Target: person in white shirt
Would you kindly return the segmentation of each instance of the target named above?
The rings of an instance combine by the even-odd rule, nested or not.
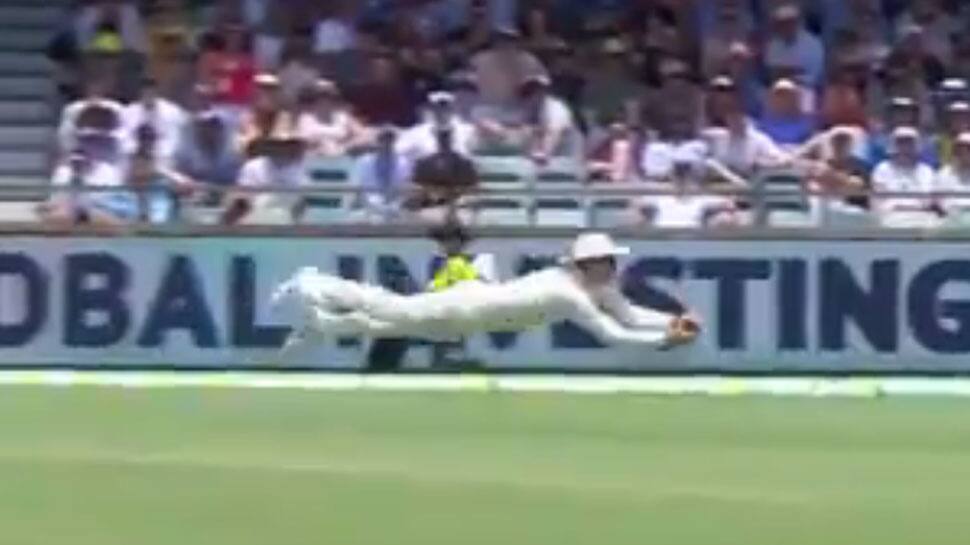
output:
[[[294,135],[282,134],[277,137],[268,139],[265,145],[265,155],[249,159],[243,166],[239,176],[238,186],[248,188],[294,188],[307,185],[309,180],[304,161],[305,142]],[[294,194],[252,193],[230,195],[228,205],[223,216],[223,224],[234,224],[241,220],[256,208],[280,208],[288,211],[294,220],[298,219],[302,211],[303,199]]]
[[[300,98],[302,111],[296,116],[296,133],[308,143],[308,154],[325,157],[342,157],[372,138],[365,127],[360,122],[345,106],[338,88],[332,81],[320,79],[309,89],[305,89]]]
[[[109,96],[107,81],[97,78],[92,78],[86,82],[84,97],[69,104],[63,109],[57,131],[57,139],[60,152],[65,154],[76,148],[79,144],[77,136],[79,131],[83,129],[94,129],[99,131],[112,133],[119,143],[124,140],[123,105]]]
[[[171,165],[180,146],[180,141],[186,128],[187,115],[181,107],[174,103],[159,96],[157,85],[153,78],[148,77],[143,80],[140,98],[124,108],[123,115],[125,136],[129,154],[133,149],[136,140],[135,134],[141,127],[148,125],[154,130],[156,137],[154,156],[161,164]]]
[[[397,130],[390,126],[384,126],[378,133],[378,144],[375,151],[357,158],[351,170],[350,179],[351,185],[360,190],[359,203],[366,221],[391,221],[400,217],[403,213],[403,203],[409,193],[412,171],[412,165],[408,158],[395,150]]]
[[[970,210],[970,132],[963,132],[958,135],[954,142],[952,162],[941,169],[938,175],[936,189],[943,192],[953,192],[964,193],[966,196],[958,195],[944,196],[940,201],[940,205],[948,215],[964,213]]]
[[[459,118],[454,112],[454,95],[448,92],[436,91],[428,95],[428,111],[423,122],[405,131],[398,140],[396,145],[398,152],[407,156],[412,162],[442,151],[438,134],[446,129],[450,134],[451,150],[466,156],[474,154],[478,146],[478,138],[475,126]]]
[[[576,124],[573,114],[564,101],[550,93],[551,81],[546,75],[537,75],[527,79],[520,89],[522,118],[527,135],[526,140],[529,154],[534,161],[541,165],[553,157],[562,157],[581,158],[584,150],[583,137]]]
[[[622,295],[617,284],[617,258],[629,254],[629,248],[618,247],[607,234],[585,233],[576,239],[561,266],[549,268],[508,282],[492,283],[469,280],[444,291],[401,296],[383,288],[342,279],[308,266],[279,286],[272,296],[274,306],[290,314],[295,329],[284,350],[305,342],[313,342],[326,335],[335,336],[363,335],[378,338],[418,338],[435,341],[452,341],[474,333],[522,330],[563,320],[570,320],[585,328],[604,342],[660,348],[667,348],[692,343],[701,330],[698,319],[689,314],[671,315],[634,305]]]
[[[760,169],[783,166],[790,158],[770,137],[754,127],[753,123],[742,115],[727,127],[710,127],[702,131],[712,158],[742,178],[750,176]]]
[[[132,195],[126,192],[92,192],[72,193],[65,191],[55,191],[47,201],[39,205],[37,211],[40,218],[50,225],[66,226],[82,223],[97,225],[118,225],[135,219],[137,204]],[[80,144],[53,172],[50,184],[56,188],[119,187],[125,186],[125,170],[117,163],[99,158],[100,153],[90,151],[105,143],[97,141],[113,141],[113,136],[85,128],[79,135]]]
[[[920,134],[916,128],[905,126],[896,128],[891,134],[890,157],[878,165],[872,175],[874,208],[879,214],[881,222],[887,226],[907,227],[931,225],[938,219],[933,209],[934,204],[931,198],[935,185],[935,175],[932,167],[920,161]],[[886,192],[904,192],[916,194],[909,196],[879,196]]]
[[[652,226],[658,228],[691,228],[695,229],[715,224],[724,225],[731,222],[736,210],[733,201],[725,196],[700,193],[701,189],[699,181],[705,173],[706,154],[704,149],[696,146],[688,147],[675,148],[671,158],[672,166],[668,179],[673,186],[675,194],[651,195],[638,199],[635,205],[638,216]],[[659,188],[669,189],[669,184],[661,184]]]

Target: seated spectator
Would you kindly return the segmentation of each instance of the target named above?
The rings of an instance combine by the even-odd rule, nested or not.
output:
[[[450,135],[450,144],[453,151],[468,156],[474,154],[478,147],[476,126],[466,122],[455,115],[454,104],[454,95],[448,92],[439,91],[428,94],[428,110],[424,121],[404,132],[396,143],[398,151],[413,161],[429,156],[440,151],[438,134],[443,131],[448,131]]]
[[[273,74],[261,74],[256,77],[256,95],[251,109],[244,113],[236,139],[236,150],[244,156],[256,156],[264,153],[263,147],[267,141],[293,129],[295,123],[290,112],[284,110],[282,106],[279,91],[279,79]]]
[[[363,155],[356,159],[350,177],[351,184],[360,190],[359,203],[367,221],[387,222],[401,218],[404,213],[403,205],[411,192],[411,165],[407,158],[396,150],[396,129],[390,126],[385,126],[379,130],[377,138],[377,147],[375,151]]]
[[[731,49],[735,44],[745,44],[751,36],[755,28],[750,12],[739,0],[707,0],[708,5],[701,8],[707,15],[710,21],[710,28],[701,33],[703,40],[701,45],[702,63],[702,74],[707,77],[712,77],[716,74],[723,73],[724,65],[728,60],[728,56],[732,54]]]
[[[110,134],[117,138],[119,143],[124,140],[123,121],[124,106],[110,97],[105,79],[91,77],[86,84],[84,97],[67,105],[63,110],[57,131],[57,141],[59,148],[63,152],[75,149],[79,144],[77,136],[78,131],[87,129]]]
[[[928,164],[920,160],[920,136],[918,130],[912,127],[898,127],[892,132],[889,158],[879,164],[873,172],[872,179],[874,208],[879,212],[882,223],[887,226],[924,226],[936,219],[931,197],[935,187],[935,173]],[[897,196],[883,197],[878,194],[887,192],[905,192],[917,194],[912,196]]]
[[[336,85],[328,80],[317,80],[311,88],[304,90],[300,100],[300,111],[296,120],[296,130],[299,136],[307,142],[309,154],[324,157],[337,157],[346,155],[367,142],[369,138],[367,131],[346,107]]]
[[[765,45],[764,61],[768,67],[791,66],[799,68],[803,78],[800,83],[809,88],[814,88],[821,83],[825,67],[825,53],[821,42],[803,26],[800,7],[793,3],[784,3],[773,10],[771,32]]]
[[[639,216],[649,225],[659,228],[699,228],[709,226],[737,223],[736,210],[732,199],[722,196],[701,194],[701,183],[704,176],[705,157],[699,151],[685,146],[674,151],[671,158],[673,166],[670,180],[675,193],[670,195],[652,195],[638,199],[635,205]]]
[[[850,126],[840,126],[834,128],[825,135],[825,157],[824,166],[813,179],[817,189],[831,191],[844,196],[843,200],[848,204],[863,209],[869,209],[869,199],[868,194],[871,188],[871,182],[868,165],[858,152],[861,146],[857,143],[865,136],[859,128]],[[848,195],[851,193],[859,193],[859,195]]]
[[[64,227],[79,224],[110,226],[118,225],[133,219],[132,214],[134,206],[131,194],[120,192],[94,192],[82,193],[56,192],[45,202],[38,206],[38,214],[45,224]],[[122,187],[125,182],[123,169],[117,163],[99,158],[89,152],[91,139],[104,139],[112,143],[113,136],[90,129],[83,129],[79,135],[80,144],[78,148],[67,156],[54,170],[51,180],[51,185],[58,188],[107,187]]]
[[[217,32],[207,35],[203,41],[197,67],[199,83],[213,90],[212,99],[215,107],[232,123],[233,129],[239,126],[243,115],[252,102],[255,92],[255,61],[250,50],[245,27],[237,25],[228,25]]]
[[[767,108],[758,123],[759,129],[783,147],[793,148],[808,141],[815,131],[815,123],[811,116],[802,109],[801,89],[793,80],[781,79],[774,84],[768,98]]]
[[[484,104],[490,107],[493,111],[490,115],[501,121],[506,121],[515,115],[518,94],[522,86],[527,80],[536,76],[548,76],[547,70],[535,56],[523,48],[521,42],[521,35],[517,29],[508,27],[497,29],[493,36],[493,46],[475,55],[470,61],[476,77]]]
[[[186,115],[182,108],[174,103],[159,96],[158,90],[155,80],[151,78],[145,78],[142,82],[141,96],[137,101],[125,107],[123,115],[128,140],[133,143],[136,141],[135,134],[143,125],[150,125],[154,131],[156,137],[154,155],[162,163],[170,165],[178,148],[185,127]]]
[[[591,144],[587,160],[589,175],[592,181],[603,181],[615,183],[625,183],[634,181],[637,177],[638,171],[636,167],[637,157],[637,136],[621,115],[613,114],[611,121],[595,143]]]
[[[314,37],[314,52],[321,54],[331,54],[353,49],[356,45],[356,29],[354,20],[357,7],[355,2],[351,0],[335,0],[327,7],[330,13],[317,24]]]
[[[207,186],[218,188],[230,187],[236,183],[241,165],[241,158],[231,145],[227,124],[215,111],[197,113],[192,120],[175,158],[175,169],[182,176],[192,181],[193,185],[203,188]],[[210,204],[221,202],[222,193],[213,193],[204,200]]]
[[[450,150],[447,138],[450,133],[446,131],[438,135],[442,140],[440,147],[445,150],[419,160],[414,165],[412,178],[414,185],[414,191],[405,204],[406,208],[416,212],[417,218],[432,223],[439,223],[457,215],[457,208],[461,206],[463,197],[477,188],[479,181],[475,167],[471,160]]]
[[[127,161],[126,185],[134,190],[134,210],[130,213],[136,221],[152,223],[167,223],[179,219],[180,197],[191,193],[193,188],[189,180],[166,166],[157,155],[158,137],[152,125],[144,124],[135,130],[135,146]]]
[[[947,105],[944,113],[945,117],[945,126],[938,136],[935,147],[941,164],[946,165],[951,164],[954,154],[955,142],[960,135],[970,131],[970,103],[961,100],[953,102]]]
[[[550,93],[551,81],[544,75],[529,77],[520,88],[521,119],[524,123],[525,145],[531,158],[539,164],[543,164],[553,157],[569,157],[578,158],[582,156],[583,148],[582,136],[577,127],[572,113],[564,102]]]
[[[867,160],[872,167],[885,161],[890,152],[893,131],[900,127],[919,127],[921,116],[921,109],[918,103],[910,97],[900,96],[891,99],[888,106],[883,130],[874,132],[869,139],[869,148],[867,152]],[[939,165],[939,159],[931,140],[921,141],[920,160],[932,166]]]
[[[613,37],[604,41],[591,73],[585,74],[588,80],[595,84],[585,86],[581,103],[593,114],[594,118],[587,121],[596,124],[602,124],[611,113],[625,110],[631,103],[635,107],[645,90],[644,86],[633,74],[628,60],[629,52],[627,44],[620,37]]]
[[[309,180],[304,161],[305,143],[293,134],[281,134],[266,141],[263,156],[253,157],[245,162],[236,185],[245,188],[260,188],[264,189],[301,187],[308,184]],[[302,197],[291,194],[256,193],[239,193],[229,196],[222,220],[224,224],[236,224],[258,209],[284,209],[294,221],[298,220],[304,209]]]
[[[383,52],[372,55],[369,64],[368,76],[364,82],[346,94],[355,113],[364,123],[373,126],[389,124],[400,126],[410,126],[416,122],[418,101],[415,89],[402,76],[401,70],[394,57],[390,53]]]
[[[946,69],[941,59],[928,49],[928,37],[924,28],[918,25],[910,25],[901,30],[899,42],[893,50],[890,57],[897,66],[921,81],[931,89],[936,88],[945,77]]]
[[[919,0],[911,3],[908,10],[898,17],[895,24],[898,35],[903,35],[915,28],[920,28],[924,42],[923,46],[926,50],[943,64],[948,64],[953,57],[951,37],[957,32],[959,25],[958,21],[945,12],[939,0]]]
[[[761,114],[766,93],[765,87],[758,75],[755,55],[750,46],[743,42],[735,42],[729,45],[725,61],[715,73],[724,75],[729,78],[739,94],[742,106],[747,115],[757,118]]]
[[[953,144],[953,156],[952,161],[942,168],[938,175],[936,186],[938,191],[965,193],[967,196],[946,196],[941,199],[940,205],[947,214],[955,214],[966,213],[970,208],[970,132],[963,132],[955,140]]]
[[[127,2],[112,0],[97,0],[82,8],[75,20],[75,35],[77,43],[82,50],[116,53],[123,51],[132,51],[145,54],[148,48],[146,33],[141,15],[135,2]]]
[[[278,74],[280,85],[281,100],[286,107],[292,107],[296,105],[302,93],[307,89],[311,89],[320,78],[320,74],[312,55],[308,40],[298,37],[290,37],[282,54],[282,61]]]
[[[868,125],[864,91],[866,84],[864,72],[860,76],[860,70],[856,65],[844,64],[837,67],[832,77],[826,83],[821,93],[821,104],[819,110],[819,122],[824,129],[844,125],[851,125],[863,127]],[[868,66],[861,69],[868,70]]]

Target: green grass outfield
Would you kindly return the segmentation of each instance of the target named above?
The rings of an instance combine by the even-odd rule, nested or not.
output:
[[[124,389],[120,388],[9,386],[0,388],[0,545],[281,545],[302,544],[473,545],[477,544],[598,545],[909,545],[966,544],[970,538],[970,400],[910,398],[853,399],[603,396],[492,393],[344,392],[254,389]]]

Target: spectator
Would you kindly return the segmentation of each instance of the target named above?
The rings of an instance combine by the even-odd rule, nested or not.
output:
[[[461,197],[477,188],[479,180],[475,167],[471,160],[450,150],[447,140],[448,132],[443,132],[438,136],[445,139],[439,146],[444,150],[417,161],[414,166],[412,179],[415,185],[415,191],[408,199],[406,207],[417,212],[418,218],[431,223],[440,223],[449,218],[457,217],[457,208],[462,205]]]
[[[282,64],[279,70],[278,75],[280,82],[280,91],[283,104],[288,107],[292,107],[296,105],[301,94],[305,90],[313,87],[320,78],[319,71],[316,67],[308,40],[298,37],[291,37],[287,43],[282,55]]]
[[[765,63],[769,68],[795,66],[801,71],[801,84],[813,89],[821,82],[825,67],[825,59],[824,50],[819,40],[804,28],[799,7],[794,4],[784,4],[777,7],[773,12],[771,33],[765,47]]]
[[[241,165],[241,158],[230,145],[230,137],[226,123],[217,113],[210,111],[196,114],[192,120],[176,156],[175,167],[180,175],[192,181],[194,185],[201,187],[226,188],[236,183]],[[221,193],[213,193],[204,200],[208,203],[219,203],[222,197]]]
[[[614,114],[597,142],[591,145],[587,163],[590,177],[594,181],[605,181],[615,183],[626,183],[634,181],[638,172],[636,166],[637,140],[636,135],[623,116]]]
[[[78,131],[85,129],[91,129],[99,132],[111,134],[120,143],[124,136],[123,129],[123,106],[109,96],[106,81],[100,78],[91,78],[86,82],[85,97],[67,105],[62,112],[57,132],[59,149],[65,153],[76,148],[79,143],[77,137]]]
[[[571,112],[564,102],[549,93],[551,82],[546,76],[538,75],[527,78],[520,89],[522,115],[526,132],[526,146],[532,159],[542,165],[552,157],[567,157],[578,158],[582,156],[583,150],[582,136],[577,127]]]
[[[402,76],[400,68],[392,55],[386,52],[380,52],[371,57],[368,77],[366,81],[349,92],[348,96],[356,114],[366,124],[374,126],[389,124],[399,126],[410,126],[416,122],[417,99],[415,91]]]
[[[710,26],[700,32],[703,39],[701,46],[702,64],[702,72],[704,76],[710,77],[723,72],[724,65],[728,60],[731,47],[735,44],[746,44],[753,33],[754,27],[749,8],[745,8],[742,0],[706,0],[706,4],[700,7],[709,19],[705,26]]]
[[[905,70],[904,74],[911,75],[913,79],[921,81],[928,87],[932,89],[937,87],[946,75],[945,63],[930,50],[927,42],[928,37],[925,29],[918,25],[910,25],[901,30],[899,42],[891,54],[891,60],[899,70]]]
[[[863,127],[868,125],[864,90],[867,84],[864,75],[860,76],[858,69],[855,65],[844,64],[837,67],[833,75],[823,88],[819,117],[819,121],[823,129],[843,125],[853,125]]]
[[[871,181],[867,164],[859,155],[856,150],[860,147],[857,143],[865,135],[858,127],[848,126],[840,126],[832,129],[826,136],[826,155],[825,166],[815,178],[815,182],[818,189],[833,191],[840,195],[845,195],[844,200],[847,204],[863,209],[869,209],[869,199],[868,194],[871,188]],[[846,195],[857,191],[859,195]]]
[[[264,145],[269,140],[277,137],[282,133],[291,131],[294,127],[294,121],[291,114],[283,109],[279,92],[279,80],[275,75],[263,73],[256,77],[257,90],[252,108],[243,115],[240,129],[236,139],[236,149],[243,155],[252,157],[264,153]]]
[[[900,96],[890,100],[885,119],[885,126],[883,130],[872,135],[869,141],[869,149],[867,153],[867,159],[870,165],[877,165],[885,161],[890,152],[893,130],[902,127],[915,127],[919,126],[921,108],[917,102],[910,97]],[[939,160],[931,141],[922,142],[920,154],[921,161],[933,166],[938,164]]]
[[[281,134],[267,140],[264,147],[265,154],[247,160],[242,167],[237,185],[244,188],[281,189],[301,187],[308,184],[308,177],[304,162],[305,143],[293,134]],[[295,223],[303,213],[303,199],[292,194],[252,193],[240,194],[230,195],[222,220],[224,224],[235,224],[250,216],[255,211],[260,210],[283,209]]]
[[[956,19],[948,15],[942,7],[940,0],[914,0],[906,12],[897,17],[896,24],[897,34],[903,35],[915,28],[920,29],[922,42],[926,52],[945,65],[953,58],[952,44],[952,38],[958,29],[958,23]]]
[[[425,120],[403,133],[397,143],[398,151],[413,161],[426,157],[441,151],[438,135],[442,130],[451,133],[449,138],[451,149],[456,152],[467,156],[475,153],[478,147],[476,130],[474,125],[464,121],[455,115],[454,104],[455,99],[452,93],[439,91],[428,94],[428,110]]]
[[[727,48],[727,55],[722,68],[717,73],[725,75],[731,79],[737,87],[744,111],[750,116],[757,117],[761,115],[766,93],[764,86],[757,74],[754,54],[750,47],[744,42],[734,42]]]
[[[652,195],[638,200],[635,205],[639,216],[651,226],[659,228],[699,228],[711,225],[724,225],[736,222],[735,208],[731,199],[721,196],[700,194],[700,181],[703,176],[705,158],[701,150],[690,147],[680,147],[674,151],[671,157],[672,166],[670,180],[675,193],[670,195]]]
[[[245,28],[237,25],[228,25],[220,32],[211,34],[205,37],[198,63],[198,81],[213,90],[212,99],[216,107],[231,123],[233,128],[238,127],[255,94],[255,62],[251,53]]]
[[[779,79],[773,86],[767,102],[767,110],[758,123],[759,129],[781,146],[793,148],[808,141],[815,131],[815,123],[811,116],[803,111],[802,106],[801,88],[794,81],[786,79]]]
[[[626,43],[620,37],[613,37],[604,41],[591,73],[587,75],[589,81],[595,83],[584,88],[582,103],[590,112],[595,119],[588,120],[595,124],[604,122],[607,116],[614,112],[622,111],[630,107],[635,108],[645,90],[644,85],[634,77],[627,59],[629,53]]]
[[[131,195],[124,192],[100,192],[82,193],[57,192],[37,208],[41,220],[50,225],[65,227],[78,224],[113,226],[132,219],[133,203]],[[113,144],[115,138],[110,134],[91,129],[81,129],[78,135],[78,148],[67,156],[63,162],[54,169],[50,185],[59,188],[77,188],[120,187],[124,185],[124,173],[117,163],[99,158],[97,153],[91,153],[92,148]]]
[[[296,130],[299,136],[307,142],[308,154],[326,157],[336,157],[345,155],[364,144],[368,138],[366,130],[360,123],[347,109],[344,104],[338,88],[334,83],[328,80],[319,80],[310,88],[305,90],[301,98],[302,110],[296,121]]]
[[[357,158],[351,172],[351,184],[360,190],[360,205],[367,221],[389,222],[401,218],[404,212],[403,205],[411,191],[410,184],[411,172],[410,163],[406,157],[396,150],[396,129],[390,126],[385,126],[378,131],[376,150]]]
[[[963,101],[957,101],[949,104],[946,109],[945,126],[938,137],[936,147],[941,164],[946,165],[950,164],[953,159],[955,154],[954,149],[959,136],[964,134],[970,131],[970,103]]]
[[[136,132],[145,125],[152,127],[155,138],[153,142],[157,148],[153,152],[153,156],[163,164],[171,165],[179,145],[185,126],[186,114],[178,105],[159,96],[158,90],[155,80],[151,78],[145,78],[142,83],[141,95],[139,100],[125,107],[123,115],[129,142],[136,142]]]
[[[893,129],[889,158],[878,165],[872,174],[873,196],[874,203],[883,224],[887,226],[928,226],[936,219],[930,198],[935,187],[935,175],[933,170],[927,163],[920,161],[920,136],[917,128],[904,126]],[[887,192],[906,192],[916,194],[911,196],[897,196],[883,197],[878,194]]]
[[[159,159],[157,152],[159,146],[157,133],[151,124],[143,124],[134,131],[135,147],[127,162],[126,185],[135,190],[134,196],[135,208],[132,214],[138,221],[152,223],[166,223],[176,220],[179,216],[179,196],[191,193],[192,187],[189,180],[164,165]]]
[[[75,33],[77,42],[83,50],[88,50],[109,53],[119,53],[123,51],[132,51],[145,54],[148,50],[146,33],[142,19],[135,2],[127,2],[120,0],[96,0],[82,9],[75,20]]]
[[[944,197],[941,203],[942,208],[949,215],[967,212],[970,207],[970,132],[964,132],[955,138],[953,146],[953,159],[940,170],[937,180],[937,189],[941,191],[964,193],[968,195],[960,196],[956,195]]]
[[[322,54],[328,54],[337,53],[355,48],[357,39],[355,26],[356,4],[353,0],[333,0],[329,15],[318,23],[315,31],[314,42],[314,52]]]
[[[495,110],[489,115],[504,122],[514,115],[518,93],[527,79],[540,75],[548,77],[548,72],[538,59],[531,53],[522,48],[520,32],[513,28],[502,28],[494,31],[492,47],[475,55],[471,60],[471,65],[474,70],[484,104]]]

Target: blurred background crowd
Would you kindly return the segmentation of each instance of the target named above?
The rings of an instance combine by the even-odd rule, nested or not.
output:
[[[105,192],[81,197],[54,196],[40,211],[51,222],[173,222],[184,203],[211,207],[222,224],[244,221],[260,209],[280,205],[295,220],[307,211],[308,199],[276,196],[272,201],[232,188],[299,187],[314,183],[312,164],[327,164],[343,173],[357,193],[340,208],[348,217],[376,221],[435,217],[434,211],[476,188],[476,167],[492,159],[536,172],[555,169],[574,172],[579,185],[599,187],[668,187],[671,193],[631,199],[624,207],[631,223],[675,227],[744,224],[750,201],[720,191],[747,189],[761,173],[784,171],[798,187],[842,213],[874,214],[886,225],[922,225],[959,213],[970,198],[970,3],[957,0],[121,0],[96,0],[76,4],[49,45],[62,103],[52,184],[141,187],[139,193]],[[882,192],[911,192],[916,196],[878,195]]]

